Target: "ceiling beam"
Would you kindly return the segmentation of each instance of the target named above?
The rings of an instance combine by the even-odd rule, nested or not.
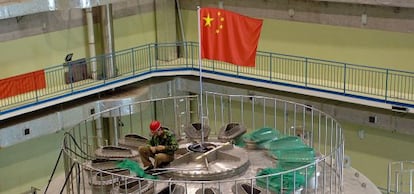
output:
[[[394,7],[409,8],[414,8],[414,1],[412,0],[314,0],[312,1],[325,2],[333,2],[340,3],[359,4],[367,5],[384,6]]]

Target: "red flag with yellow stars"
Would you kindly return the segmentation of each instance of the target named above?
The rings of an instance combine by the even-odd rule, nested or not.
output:
[[[249,66],[254,67],[257,47],[263,21],[261,19],[257,19],[241,15],[237,13],[217,8],[201,8],[200,12],[201,48],[201,57],[205,59],[209,59],[222,61],[242,66]]]

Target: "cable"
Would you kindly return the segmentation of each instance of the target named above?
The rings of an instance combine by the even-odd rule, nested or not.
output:
[[[72,140],[75,145],[75,147],[77,147],[80,151],[80,152],[86,156],[88,157],[85,157],[77,153],[71,149],[67,145],[66,138],[63,140],[65,140],[64,142],[64,146],[65,150],[68,150],[73,153],[77,156],[83,158],[81,159],[91,160],[96,158],[92,156],[91,156],[87,153],[84,151],[83,150],[79,145],[76,140],[73,136],[73,135],[67,132],[64,133],[65,137],[67,134]]]
[[[49,180],[48,179],[48,183],[45,189],[44,194],[46,194],[46,193],[53,178],[54,174],[56,170],[61,157],[63,152],[63,149],[61,149],[57,160],[52,172],[52,173]]]
[[[78,163],[74,163],[71,167],[70,170],[65,179],[64,185],[63,185],[61,190],[60,193],[61,194],[62,194],[67,183],[70,176],[75,165],[76,164]]]

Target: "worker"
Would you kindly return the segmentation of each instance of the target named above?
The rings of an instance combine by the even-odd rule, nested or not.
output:
[[[178,144],[176,139],[173,133],[166,128],[162,127],[160,121],[155,120],[150,123],[149,127],[151,132],[151,136],[148,141],[148,145],[140,146],[138,150],[145,170],[149,170],[155,168],[159,168],[163,165],[167,164],[174,160],[174,153],[178,148]],[[151,163],[150,158],[154,158],[154,164]]]

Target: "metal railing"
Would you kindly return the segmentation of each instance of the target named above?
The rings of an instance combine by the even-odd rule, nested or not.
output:
[[[177,135],[179,139],[185,139],[184,126],[199,122],[199,96],[181,96],[156,99],[137,102],[112,108],[95,114],[67,130],[63,143],[63,149],[65,158],[66,180],[61,187],[55,185],[55,187],[73,193],[106,193],[116,193],[119,187],[135,180],[141,180],[137,193],[146,193],[148,184],[154,190],[159,190],[165,187],[172,189],[171,185],[181,185],[184,189],[183,193],[193,193],[189,188],[216,188],[221,193],[230,193],[229,187],[241,183],[256,185],[258,181],[266,182],[260,187],[267,191],[271,191],[270,186],[271,177],[278,176],[283,177],[293,173],[294,177],[302,173],[306,180],[303,185],[294,188],[293,193],[299,192],[306,193],[343,193],[343,168],[344,138],[341,126],[334,118],[314,108],[305,105],[269,97],[238,95],[228,95],[211,92],[206,92],[203,98],[204,113],[203,122],[209,125],[211,129],[209,141],[213,141],[221,127],[229,123],[239,123],[245,126],[250,132],[263,127],[270,127],[278,130],[285,135],[297,135],[297,130],[301,130],[304,142],[310,147],[314,149],[317,156],[315,161],[293,169],[269,175],[248,177],[209,181],[193,181],[169,179],[165,180],[150,180],[132,176],[122,175],[104,171],[93,167],[89,162],[96,157],[96,150],[103,145],[117,145],[118,137],[133,133],[148,137],[147,124],[152,120],[156,119],[160,121]],[[99,176],[109,177],[108,181],[100,181],[98,185],[93,183]],[[110,121],[123,122],[122,126],[115,123],[109,125]],[[286,180],[282,178],[279,185],[283,185]],[[309,173],[312,169],[316,169],[314,174]],[[281,189],[280,193],[287,192]]]
[[[238,66],[218,61],[203,60],[203,70],[209,73],[250,80],[324,92],[337,95],[357,98],[406,107],[414,107],[414,73],[338,62],[267,52],[257,52],[256,64],[254,68]],[[190,73],[198,69],[198,43],[192,42],[181,42],[177,43],[163,43],[149,44],[115,52],[113,55],[104,55],[86,59],[84,64],[66,64],[45,68],[46,88],[6,98],[0,100],[0,116],[20,109],[71,96],[75,94],[81,94],[89,91],[102,89],[116,83],[121,84],[126,80],[136,79],[155,72],[186,72]],[[115,67],[114,77],[107,77],[106,68],[111,59]],[[96,66],[97,72],[91,72],[92,64]],[[91,78],[96,73],[96,79]]]
[[[400,193],[409,194],[413,194],[414,192],[414,161],[395,161],[397,162],[393,162],[389,163],[388,167],[387,188],[387,193],[389,194],[393,193],[397,194]]]

